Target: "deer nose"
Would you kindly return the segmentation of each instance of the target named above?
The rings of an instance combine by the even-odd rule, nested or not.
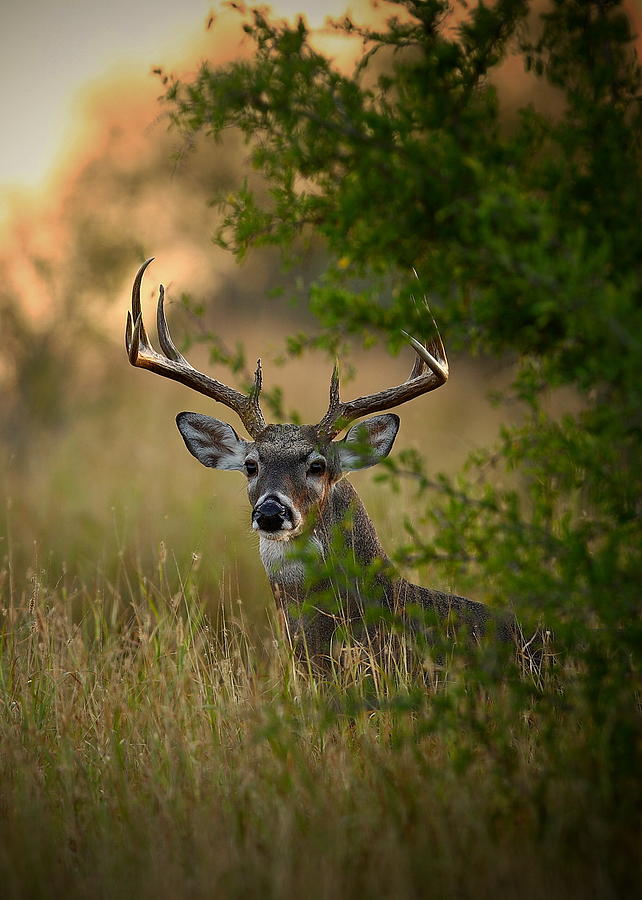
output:
[[[287,515],[287,511],[284,505],[274,498],[268,498],[253,510],[253,517],[256,523],[261,530],[270,532],[281,530]]]

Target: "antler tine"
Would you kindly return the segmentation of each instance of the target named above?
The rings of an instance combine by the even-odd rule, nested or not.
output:
[[[128,312],[125,335],[125,342],[130,364],[146,369],[181,383],[225,405],[237,414],[252,437],[256,438],[264,429],[266,425],[259,403],[259,395],[261,388],[260,363],[255,378],[255,386],[248,396],[194,369],[179,352],[171,339],[164,312],[164,287],[160,287],[157,311],[157,323],[159,339],[163,354],[158,353],[152,346],[147,336],[142,317],[140,291],[143,274],[154,258],[150,258],[143,263],[136,274],[132,290],[132,310]]]
[[[125,334],[125,346],[128,356],[130,355],[130,351],[132,340],[132,335],[133,329],[131,311],[128,310],[127,314]]]
[[[343,403],[339,396],[339,378],[336,364],[331,378],[330,399],[328,410],[317,427],[320,434],[328,438],[333,438],[351,421],[367,414],[393,408],[439,387],[445,383],[449,374],[448,362],[444,346],[438,331],[436,336],[426,346],[404,331],[402,332],[415,351],[417,356],[408,378],[403,384]]]
[[[142,316],[141,301],[140,293],[143,276],[147,268],[155,258],[151,257],[146,260],[140,267],[137,272],[132,287],[132,318],[134,326]]]
[[[445,349],[441,337],[438,332],[436,337],[432,338],[427,345],[421,343],[409,334],[402,330],[402,334],[407,337],[410,343],[416,351],[417,357],[408,380],[409,381],[418,376],[413,375],[419,363],[422,370],[427,367],[431,372],[442,376],[444,384],[449,375],[449,366]]]
[[[423,358],[420,354],[416,354],[411,371],[407,380],[411,380],[423,374],[426,368],[426,364]],[[417,282],[420,282],[419,276],[415,267],[413,265],[412,270]],[[414,294],[411,294],[411,300],[416,307],[417,302]],[[424,304],[428,308],[426,297],[424,295]],[[433,320],[433,325],[434,324],[434,317]]]
[[[417,352],[411,372],[407,380],[409,381],[421,375],[427,370],[433,370],[435,364],[441,366],[445,365],[445,377],[448,377],[448,364],[445,350],[436,321],[431,311],[426,294],[422,297],[423,305],[432,319],[435,335],[428,344],[421,344],[413,338],[406,332],[402,330],[402,334],[406,336]],[[412,265],[412,271],[418,283],[421,282],[416,268]],[[418,305],[414,294],[410,294],[414,305]],[[429,352],[430,360],[425,357],[425,351]]]
[[[408,377],[407,381],[413,380],[423,374],[426,367],[426,364],[422,356],[417,353],[415,356],[414,362],[410,373]]]
[[[338,359],[335,360],[330,382],[329,399],[328,410],[318,426],[320,433],[329,435],[333,437],[340,429],[331,434],[331,423],[338,420],[341,416],[341,410],[343,405],[340,399],[340,373]]]
[[[143,320],[139,317],[134,326],[128,353],[130,362],[132,365],[136,365],[139,353],[141,325]]]
[[[340,402],[340,373],[338,359],[335,359],[330,385],[330,406],[337,406]]]
[[[177,349],[172,341],[164,312],[164,302],[165,292],[163,284],[159,285],[159,297],[157,309],[157,329],[160,345],[165,355],[170,359],[184,364],[189,365],[187,361]]]
[[[258,400],[262,387],[262,368],[261,361],[260,357],[257,361],[257,366],[255,372],[254,380],[254,384],[251,389],[250,396]]]

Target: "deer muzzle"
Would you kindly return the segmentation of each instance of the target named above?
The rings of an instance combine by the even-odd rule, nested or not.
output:
[[[293,526],[292,515],[290,511],[280,500],[273,496],[269,496],[261,501],[253,510],[252,519],[254,528],[266,532],[275,532],[285,530],[290,530]]]

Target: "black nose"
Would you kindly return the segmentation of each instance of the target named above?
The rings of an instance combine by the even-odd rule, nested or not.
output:
[[[273,498],[268,498],[254,509],[253,517],[260,529],[267,532],[281,530],[287,514],[287,510],[280,502]]]

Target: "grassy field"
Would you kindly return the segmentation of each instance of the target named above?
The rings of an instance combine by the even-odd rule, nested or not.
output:
[[[352,897],[519,898],[622,897],[635,894],[640,862],[635,793],[613,746],[619,725],[590,707],[579,661],[565,657],[535,678],[507,661],[500,674],[491,652],[467,659],[454,650],[437,662],[427,653],[419,675],[355,648],[346,665],[321,682],[292,659],[270,620],[269,594],[248,527],[241,477],[202,470],[183,450],[171,418],[179,408],[192,408],[192,397],[124,368],[113,384],[127,400],[72,420],[25,455],[7,448],[0,610],[0,893],[4,897]],[[425,423],[425,410],[410,410],[402,440],[436,456],[435,467],[454,466],[478,437],[473,373]],[[411,498],[393,498],[364,478],[358,481],[386,544],[391,547]],[[326,381],[315,371],[291,393],[298,404],[311,383],[321,385],[309,403],[322,410]],[[376,377],[386,380],[401,364],[387,361]]]
[[[297,666],[277,638],[256,642],[239,613],[215,620],[203,610],[195,571],[168,575],[166,559],[146,574],[124,564],[115,582],[100,577],[92,586],[47,583],[35,572],[2,571],[5,598],[1,646],[0,875],[4,897],[289,897],[303,893],[311,897],[616,897],[634,879],[635,837],[615,818],[612,791],[599,779],[599,754],[582,731],[582,711],[556,710],[565,720],[551,732],[553,688],[523,679],[520,705],[515,704],[517,672],[511,672],[505,686],[468,674],[455,657],[420,680],[396,666],[379,666],[363,651],[325,682],[315,681]]]

